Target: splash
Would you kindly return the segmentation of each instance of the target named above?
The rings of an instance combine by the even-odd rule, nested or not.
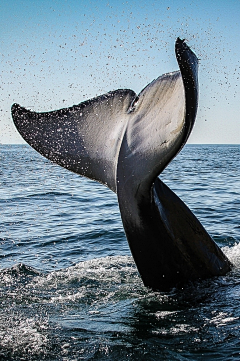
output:
[[[223,247],[222,250],[232,263],[234,267],[236,270],[240,270],[240,243],[237,243],[237,242],[232,246],[231,247],[227,246]]]

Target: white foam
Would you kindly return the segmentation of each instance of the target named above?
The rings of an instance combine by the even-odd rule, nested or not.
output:
[[[128,256],[117,256],[113,257],[107,257],[81,262],[68,268],[52,272],[48,274],[35,277],[27,287],[46,291],[50,289],[51,293],[51,299],[47,298],[42,302],[60,303],[60,304],[76,302],[89,302],[93,305],[99,303],[117,300],[118,302],[119,298],[129,298],[139,297],[139,293],[144,287],[141,280],[132,257]]]
[[[234,267],[235,268],[240,269],[240,243],[235,243],[233,246],[229,247],[227,246],[222,248],[222,250],[224,253],[229,259],[232,263]]]
[[[27,353],[27,352],[34,353],[38,353],[42,348],[48,344],[48,337],[44,334],[44,330],[49,327],[48,322],[41,320],[36,317],[30,318],[21,317],[21,315],[8,317],[10,315],[6,315],[6,319],[4,322],[4,317],[2,314],[1,318],[0,335],[0,345],[2,349],[12,350],[13,352],[21,350]]]

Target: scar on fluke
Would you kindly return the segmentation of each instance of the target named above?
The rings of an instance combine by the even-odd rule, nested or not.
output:
[[[120,211],[125,232],[131,251],[141,277],[145,285],[155,290],[166,290],[186,281],[226,274],[232,265],[198,220],[181,199],[162,182],[158,177],[165,168],[184,146],[192,130],[196,117],[198,101],[198,59],[184,41],[178,38],[175,44],[175,52],[180,70],[160,76],[149,84],[137,95],[134,91],[127,89],[119,89],[64,109],[40,113],[28,110],[16,104],[12,105],[12,116],[16,127],[27,143],[48,159],[74,172],[104,184],[117,194]]]

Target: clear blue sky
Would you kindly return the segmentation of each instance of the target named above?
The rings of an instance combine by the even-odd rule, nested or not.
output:
[[[11,120],[10,111],[11,105],[15,102],[38,111],[47,111],[77,104],[84,100],[118,88],[130,88],[137,92],[159,75],[178,69],[174,53],[174,42],[177,37],[185,38],[200,59],[199,75],[200,89],[199,109],[195,127],[189,140],[190,143],[240,143],[240,1],[231,0],[191,1],[153,1],[149,0],[119,1],[40,0],[0,0],[0,41],[1,73],[0,96],[0,143],[22,143],[21,139],[15,130]]]

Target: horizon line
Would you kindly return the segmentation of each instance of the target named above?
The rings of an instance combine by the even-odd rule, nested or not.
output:
[[[192,145],[240,145],[240,143],[186,143],[185,146]],[[20,145],[29,145],[27,146],[31,147],[27,142],[21,143],[4,143],[0,142],[0,146],[3,145],[15,145],[13,146]]]

